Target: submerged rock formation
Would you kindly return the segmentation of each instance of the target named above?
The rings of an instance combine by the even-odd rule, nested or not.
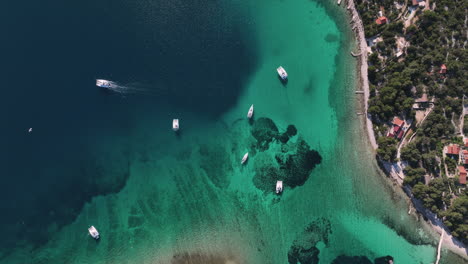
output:
[[[320,252],[316,245],[320,240],[327,246],[329,242],[328,237],[331,232],[331,227],[330,222],[326,219],[321,218],[313,222],[300,234],[298,236],[293,243],[293,244],[288,252],[288,264],[314,264],[319,263],[319,258],[318,256]]]
[[[295,126],[293,125],[289,125],[287,128],[286,132],[283,133],[278,136],[279,141],[281,141],[283,143],[287,143],[289,139],[297,134],[297,130]]]
[[[305,264],[315,264],[319,262],[319,260],[318,256],[320,252],[315,246],[311,246],[310,248],[304,248],[299,246],[293,245],[289,251],[288,254],[288,263],[293,264],[298,264],[296,263]]]
[[[259,118],[254,124],[252,130],[252,135],[257,141],[256,146],[260,154],[254,164],[255,174],[253,181],[256,187],[266,192],[273,192],[277,180],[283,180],[284,185],[292,188],[303,185],[307,180],[311,172],[321,161],[321,157],[317,151],[311,149],[305,140],[300,137],[295,140],[289,140],[297,135],[297,130],[294,125],[289,125],[287,129],[284,133],[280,133],[275,123],[270,118]],[[269,148],[272,143],[276,143],[281,146],[271,149]],[[269,150],[267,154],[260,153]]]
[[[331,264],[373,264],[371,261],[371,260],[364,256],[349,256],[341,255],[334,259]]]
[[[392,256],[384,256],[386,257],[381,257],[377,258],[374,260],[374,264],[386,264],[390,263],[390,259],[393,263],[393,259],[394,260]]]
[[[315,167],[315,166],[321,162],[321,157],[317,151],[311,150],[309,145],[301,138],[294,144],[290,144],[289,149],[285,149],[280,153],[275,154],[275,158],[281,169],[285,175],[284,179],[284,183],[288,186],[293,188],[304,184],[308,178],[310,173]]]
[[[261,151],[263,151],[269,148],[269,146],[270,142],[271,142],[278,137],[279,132],[277,127],[273,121],[271,119],[267,118],[258,118],[260,119],[256,120],[253,126],[251,131],[252,135],[257,141],[257,148]]]

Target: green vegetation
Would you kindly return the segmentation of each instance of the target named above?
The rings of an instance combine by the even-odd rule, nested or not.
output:
[[[403,147],[401,151],[401,159],[407,161],[411,167],[417,167],[421,159],[421,154],[418,148],[417,147],[416,143],[412,142]]]
[[[422,183],[418,183],[414,186],[412,190],[415,197],[422,201],[425,207],[429,209],[435,213],[437,213],[444,208],[444,203],[446,204],[450,202],[450,199],[443,195],[444,191],[447,194],[449,191],[447,183],[441,178],[437,178],[430,181],[429,186]]]
[[[452,204],[450,208],[442,213],[440,214],[445,218],[444,222],[446,226],[452,230],[452,234],[466,244],[468,244],[468,224],[466,220],[468,217],[468,193],[466,189],[464,194],[455,199]]]
[[[413,168],[410,166],[409,166],[404,169],[405,176],[404,180],[404,184],[409,184],[407,185],[413,186],[420,182],[423,182],[424,180],[425,170],[422,168]]]
[[[447,167],[449,173],[455,174],[457,166],[457,160],[453,159],[455,158],[446,157],[445,160],[444,160]]]
[[[409,16],[408,9],[398,9],[393,0],[357,0],[356,3],[364,25],[366,36],[382,40],[371,48],[373,53],[368,57],[369,66],[368,71],[370,94],[368,113],[371,114],[379,146],[377,153],[381,160],[394,162],[396,150],[399,143],[394,139],[386,137],[386,131],[391,128],[390,122],[394,116],[403,117],[407,120],[415,120],[416,112],[412,108],[414,101],[426,93],[431,101],[432,111],[420,126],[414,129],[416,134],[412,141],[401,149],[401,159],[409,164],[404,170],[405,176],[404,184],[411,186],[414,194],[427,208],[445,218],[445,222],[455,236],[467,244],[468,230],[468,200],[466,187],[458,185],[458,178],[452,179],[446,178],[444,162],[450,174],[457,172],[457,159],[443,158],[442,148],[449,143],[457,143],[463,145],[462,139],[456,135],[459,129],[454,127],[452,120],[461,116],[464,95],[468,94],[468,71],[467,28],[465,23],[468,1],[459,1],[443,0],[431,1],[431,9],[435,6],[435,10],[423,10],[417,7],[412,21],[404,20]],[[376,20],[381,10],[390,22],[384,25],[377,25]],[[464,116],[463,133],[468,136],[468,116]],[[446,73],[440,71],[443,64],[447,67]],[[397,43],[409,43],[406,47]],[[465,188],[461,196],[458,190]],[[407,1],[409,7],[412,1]],[[403,2],[398,1],[402,7]]]
[[[394,138],[386,137],[379,137],[377,141],[379,147],[377,151],[377,154],[385,160],[390,161],[394,161],[397,150],[396,146],[397,142]]]

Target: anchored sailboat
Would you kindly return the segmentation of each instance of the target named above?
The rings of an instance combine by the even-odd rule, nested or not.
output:
[[[247,161],[248,157],[248,151],[243,157],[241,163],[242,164],[243,164]]]
[[[248,111],[247,116],[250,120],[251,119],[253,115],[254,111],[254,105],[251,105],[251,106]]]

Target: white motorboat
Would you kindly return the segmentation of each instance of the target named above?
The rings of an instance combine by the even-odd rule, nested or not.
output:
[[[96,86],[104,88],[111,88],[112,86],[112,82],[108,81],[109,80],[100,79],[96,79]]]
[[[32,132],[32,128],[29,128],[28,131],[30,134]]]
[[[88,231],[91,236],[95,239],[96,239],[96,240],[100,238],[99,232],[97,230],[94,226],[92,226],[88,228]]]
[[[279,66],[277,69],[278,74],[282,80],[285,80],[283,81],[287,80],[288,76],[287,72],[285,70],[282,66]]]
[[[254,111],[254,105],[250,105],[252,106],[249,108],[247,116],[249,119],[252,118]]]
[[[172,126],[172,127],[174,131],[178,131],[179,129],[179,119],[173,119]]]
[[[276,194],[278,194],[282,192],[283,190],[283,181],[277,181],[276,186]]]
[[[243,157],[241,163],[242,164],[243,164],[247,161],[248,157],[248,151]]]

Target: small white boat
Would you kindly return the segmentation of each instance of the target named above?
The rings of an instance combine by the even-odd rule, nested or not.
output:
[[[96,240],[100,238],[99,232],[97,230],[94,226],[92,226],[88,228],[88,231],[91,236],[95,239],[96,239]]]
[[[243,157],[241,163],[242,164],[243,164],[247,161],[248,157],[248,151]]]
[[[173,119],[173,121],[172,125],[173,131],[178,131],[179,129],[179,119]]]
[[[96,86],[104,88],[109,88],[113,85],[112,84],[110,81],[101,79],[96,79]]]
[[[276,186],[276,194],[278,194],[282,192],[283,190],[283,181],[277,181]]]
[[[29,128],[28,131],[30,134],[32,132],[32,128]]]
[[[282,66],[279,66],[277,69],[278,74],[282,80],[287,80],[288,76],[287,72],[285,70]]]
[[[247,116],[249,119],[252,118],[254,111],[254,105],[250,105],[252,106],[249,108]]]

